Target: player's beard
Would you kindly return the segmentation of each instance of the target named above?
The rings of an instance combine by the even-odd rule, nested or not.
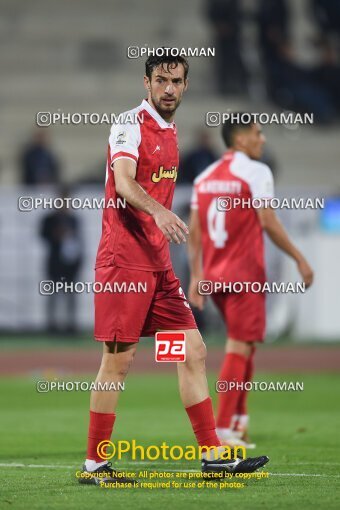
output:
[[[156,110],[161,116],[163,118],[168,118],[168,117],[173,115],[179,106],[181,102],[181,98],[172,98],[174,99],[172,103],[171,104],[170,102],[168,106],[163,106],[164,104],[161,100],[166,98],[160,98],[158,101],[155,97],[151,96],[152,101],[154,106]]]

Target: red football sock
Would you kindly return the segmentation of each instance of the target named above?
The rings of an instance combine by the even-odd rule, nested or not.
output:
[[[220,446],[220,442],[216,434],[216,428],[211,398],[209,397],[204,400],[194,405],[187,407],[186,410],[198,443],[201,446]]]
[[[243,383],[247,365],[247,358],[237,353],[227,353],[225,356],[219,378],[219,380],[228,382]],[[229,428],[232,416],[236,413],[237,404],[241,393],[241,389],[233,388],[234,389],[219,393],[217,419],[217,428]]]
[[[246,415],[248,414],[247,409],[247,400],[249,391],[243,390],[240,395],[237,405],[236,411],[235,415]],[[244,380],[244,382],[250,382],[253,380],[254,366],[254,361],[255,347],[253,347],[252,351],[248,359],[247,364]]]
[[[94,412],[90,410],[90,420],[89,425],[88,438],[87,459],[96,461],[97,462],[104,462],[105,459],[99,457],[97,451],[97,447],[100,442],[104,440],[110,440],[116,416],[114,413],[100,413]]]

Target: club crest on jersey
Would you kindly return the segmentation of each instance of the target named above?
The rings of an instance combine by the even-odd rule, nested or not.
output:
[[[168,170],[164,169],[164,166],[160,166],[158,170],[158,172],[153,172],[151,179],[152,179],[152,182],[157,183],[162,179],[173,179],[175,183],[177,179],[177,167],[172,165],[171,170]]]

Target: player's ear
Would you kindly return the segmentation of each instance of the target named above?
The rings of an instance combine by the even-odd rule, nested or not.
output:
[[[189,83],[189,79],[187,78],[184,82],[184,91],[186,91],[188,87]]]
[[[151,86],[149,78],[145,75],[144,76],[144,85],[145,89],[149,92],[151,90]]]

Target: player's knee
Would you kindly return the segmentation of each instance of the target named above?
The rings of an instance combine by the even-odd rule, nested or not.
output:
[[[125,378],[127,375],[129,371],[131,363],[129,364],[123,364],[119,366],[117,370],[117,374],[119,378]]]
[[[134,358],[135,352],[131,352],[123,359],[119,365],[118,369],[118,373],[119,375],[124,377],[128,374],[129,370]]]
[[[238,354],[247,358],[249,357],[252,351],[252,343],[234,339],[229,338],[227,341],[226,351],[227,353],[231,353]]]
[[[114,354],[104,355],[102,361],[102,369],[108,376],[110,379],[110,374],[113,376],[125,377],[128,373],[134,357],[135,353],[134,350],[118,354]]]
[[[135,351],[130,351],[125,353],[124,352],[124,356],[120,361],[118,365],[118,372],[119,376],[125,377],[128,373],[131,365],[133,361],[135,355]]]

